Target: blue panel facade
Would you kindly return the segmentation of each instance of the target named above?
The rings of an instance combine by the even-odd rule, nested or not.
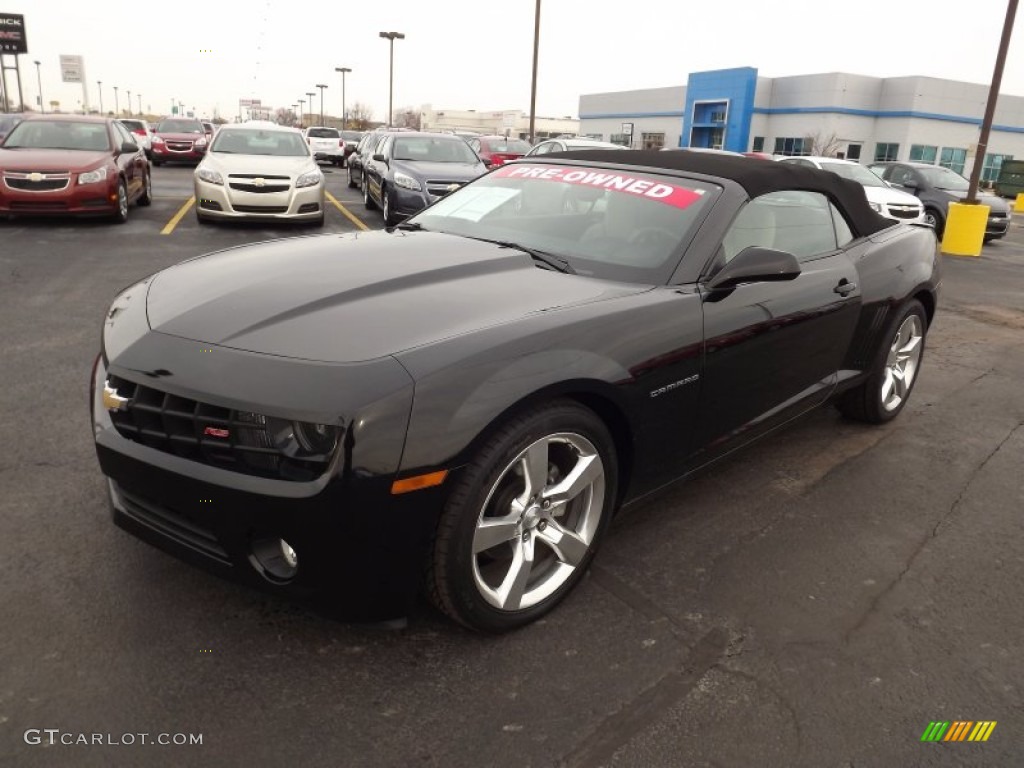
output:
[[[757,79],[757,69],[749,67],[692,73],[688,76],[681,146],[698,146],[709,147],[721,144],[723,149],[740,152],[747,152]]]

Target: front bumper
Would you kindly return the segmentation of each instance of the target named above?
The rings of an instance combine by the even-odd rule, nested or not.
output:
[[[0,183],[0,213],[24,215],[106,215],[114,213],[118,209],[116,179],[91,184],[79,185],[73,173],[66,189],[51,191],[29,191],[10,188],[5,182]]]
[[[206,147],[196,148],[194,145],[187,149],[172,149],[173,143],[169,146],[167,142],[158,143],[154,142],[151,145],[151,153],[154,160],[165,161],[200,162],[206,155]]]
[[[994,239],[1002,238],[1008,231],[1012,218],[1009,214],[1002,216],[994,216],[990,215],[986,223],[985,238]]]
[[[393,472],[369,476],[346,471],[344,460],[316,481],[294,482],[246,475],[165,453],[119,435],[101,401],[106,372],[102,360],[97,366],[92,403],[94,437],[101,470],[108,479],[108,491],[114,522],[121,528],[175,556],[230,579],[299,600],[310,601],[342,619],[376,621],[405,616],[419,591],[422,567],[443,501],[440,487],[397,496],[389,494]],[[270,537],[286,540],[299,556],[295,577],[285,581],[268,577],[254,559],[254,542]]]
[[[325,198],[325,188],[323,183],[310,187],[296,188],[290,184],[288,189],[280,192],[258,193],[235,190],[226,185],[213,184],[196,178],[195,183],[195,193],[197,209],[202,217],[230,219],[254,218],[258,219],[317,220],[324,214]]]

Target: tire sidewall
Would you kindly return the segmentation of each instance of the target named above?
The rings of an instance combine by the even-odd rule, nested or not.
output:
[[[913,299],[902,306],[892,321],[887,326],[885,333],[881,338],[869,383],[869,390],[872,394],[872,399],[867,405],[871,416],[876,423],[890,421],[902,412],[908,401],[919,378],[924,357],[928,326],[927,315],[922,304],[917,299]],[[899,406],[892,410],[886,410],[883,405],[881,391],[885,376],[888,354],[896,334],[907,318],[916,314],[922,326],[921,352],[915,373],[905,396]]]
[[[442,553],[435,544],[435,569],[439,569],[448,589],[444,609],[458,621],[472,628],[490,632],[508,631],[528,624],[550,611],[570,593],[585,573],[613,516],[617,495],[618,468],[613,440],[607,428],[597,415],[580,405],[565,400],[530,412],[508,422],[487,441],[467,468],[447,501],[442,515],[452,526],[447,551]],[[604,465],[605,479],[605,496],[600,520],[587,554],[570,578],[552,595],[530,608],[509,612],[495,608],[480,594],[473,577],[472,544],[480,512],[488,493],[511,461],[530,444],[539,438],[560,432],[574,432],[586,437],[596,448]]]

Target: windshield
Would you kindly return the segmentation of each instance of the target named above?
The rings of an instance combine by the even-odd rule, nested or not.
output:
[[[497,153],[503,153],[524,154],[530,149],[530,145],[525,141],[514,139],[508,140],[491,140],[480,143],[484,144],[489,151]]]
[[[341,136],[346,142],[351,143],[358,143],[362,139],[364,135],[362,132],[354,131],[342,131]]]
[[[666,283],[680,258],[683,244],[690,239],[719,188],[709,183],[654,174],[559,165],[514,163],[505,166],[444,197],[408,222],[424,229],[516,245],[562,258],[580,275],[648,284]]]
[[[259,155],[272,156],[309,156],[310,152],[302,137],[297,132],[277,130],[244,130],[223,128],[217,135],[210,149],[214,153]]]
[[[476,155],[463,140],[456,138],[421,136],[396,138],[393,156],[395,160],[406,161],[419,161],[465,163],[475,164],[479,162]]]
[[[916,167],[916,169],[926,180],[931,185],[938,188],[953,191],[968,191],[969,187],[969,181],[952,170],[946,168],[937,166],[935,167]]]
[[[5,149],[27,148],[102,151],[111,149],[106,123],[65,121],[29,120],[20,123],[11,130],[3,145]]]
[[[821,162],[821,169],[832,172],[844,178],[852,180],[866,187],[887,187],[884,181],[868,169],[858,164]]]
[[[162,133],[185,133],[204,134],[204,129],[201,123],[197,121],[174,119],[168,119],[160,122],[157,127],[157,132]]]
[[[307,136],[311,138],[325,138],[338,139],[340,136],[338,130],[330,128],[309,128],[307,134]]]
[[[12,126],[16,124],[22,120],[22,118],[18,116],[4,115],[0,115],[0,134],[10,130]]]

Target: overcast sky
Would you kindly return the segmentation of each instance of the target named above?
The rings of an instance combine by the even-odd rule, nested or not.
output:
[[[60,83],[59,54],[83,54],[91,101],[96,104],[97,79],[103,81],[103,107],[112,110],[116,84],[122,109],[130,89],[134,105],[155,113],[169,113],[172,97],[206,116],[236,114],[239,98],[259,98],[265,106],[291,106],[311,90],[325,82],[325,111],[337,115],[341,112],[341,76],[334,67],[347,67],[346,104],[367,103],[376,119],[387,119],[388,41],[378,38],[379,31],[396,30],[408,36],[395,42],[394,108],[432,104],[436,109],[529,110],[535,1],[529,0],[380,0],[374,3],[266,0],[0,0],[0,10],[25,14],[29,54],[20,57],[26,102],[33,103],[38,92],[35,60],[40,60],[44,100],[60,100],[62,109],[77,108],[82,87]],[[579,94],[686,84],[688,72],[750,65],[767,77],[835,71],[881,76],[922,75],[989,83],[1006,9],[1006,0],[899,2],[876,0],[848,3],[777,0],[768,3],[751,0],[612,2],[608,0],[543,0],[537,114],[545,116],[577,116]],[[1001,91],[1024,96],[1024,23],[1018,18]]]

